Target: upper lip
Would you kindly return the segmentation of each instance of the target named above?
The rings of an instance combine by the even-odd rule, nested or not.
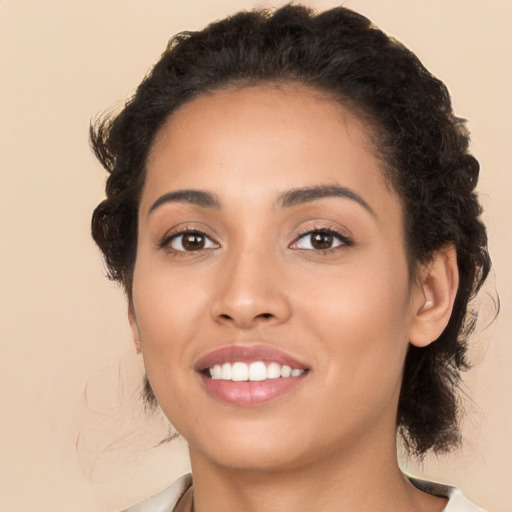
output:
[[[295,369],[308,369],[308,366],[290,355],[274,347],[266,345],[259,344],[257,345],[233,345],[227,346],[211,351],[197,361],[195,366],[196,370],[200,372],[217,365],[227,363],[242,362],[249,363],[257,361],[269,362],[275,362],[281,365],[287,365]]]

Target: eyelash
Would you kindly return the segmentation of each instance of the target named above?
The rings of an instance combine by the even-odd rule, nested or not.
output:
[[[291,246],[298,243],[302,239],[310,235],[319,234],[328,235],[342,242],[338,245],[325,249],[305,249],[297,248],[297,250],[311,251],[320,254],[329,254],[336,251],[343,250],[354,245],[352,239],[343,233],[330,227],[312,227],[314,228],[305,230],[298,235],[292,243]]]
[[[353,240],[346,235],[330,227],[312,227],[314,228],[302,231],[289,246],[290,248],[304,238],[315,234],[319,234],[331,236],[341,242],[339,245],[324,249],[312,249],[296,248],[296,250],[311,251],[320,254],[328,254],[336,251],[345,249],[353,245]],[[177,249],[171,247],[171,243],[181,236],[188,235],[196,235],[203,238],[208,241],[219,246],[219,244],[203,231],[196,228],[191,228],[186,226],[171,233],[165,235],[159,244],[159,249],[168,248],[169,252],[177,256],[181,256],[186,254],[195,252],[199,253],[205,250],[211,249],[214,247],[208,247],[190,251]]]
[[[183,250],[172,248],[171,245],[173,241],[185,235],[195,235],[201,237],[218,246],[219,244],[203,231],[196,228],[191,228],[186,226],[176,230],[169,234],[165,234],[158,247],[162,249],[167,248],[170,253],[176,256],[182,256],[188,253],[199,253],[205,250],[211,249],[213,247],[202,248],[192,251]]]

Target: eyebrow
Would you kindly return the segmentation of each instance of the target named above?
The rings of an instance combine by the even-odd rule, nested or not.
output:
[[[314,186],[298,188],[293,189],[286,192],[281,195],[278,200],[278,205],[285,208],[311,202],[320,199],[332,197],[337,197],[346,198],[354,201],[362,206],[374,216],[376,216],[375,212],[365,200],[351,189],[337,185],[322,185],[318,186]]]
[[[167,193],[159,197],[152,205],[149,210],[148,215],[150,214],[159,207],[164,204],[171,203],[183,203],[195,205],[205,208],[209,208],[220,209],[220,202],[216,195],[209,192],[198,190],[189,189],[185,190],[180,190]]]
[[[318,186],[311,186],[291,189],[285,192],[278,197],[277,204],[282,208],[287,208],[315,201],[323,198],[336,197],[346,198],[354,201],[362,206],[374,216],[376,216],[375,212],[365,200],[351,189],[337,185],[322,185]],[[171,203],[185,203],[195,205],[205,208],[221,209],[221,203],[217,196],[210,192],[192,189],[185,189],[166,193],[158,198],[152,205],[149,210],[148,215],[164,204]]]

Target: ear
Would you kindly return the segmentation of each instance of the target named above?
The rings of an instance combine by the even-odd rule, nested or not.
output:
[[[436,251],[432,259],[420,272],[419,281],[416,285],[413,297],[413,311],[414,317],[410,327],[409,339],[410,343],[418,347],[424,347],[437,339],[442,333],[449,321],[452,311],[458,287],[459,279],[456,250],[454,246],[450,244]]]
[[[133,340],[137,354],[142,352],[141,344],[141,340],[134,309],[131,299],[128,303],[128,317],[130,326],[132,333]]]

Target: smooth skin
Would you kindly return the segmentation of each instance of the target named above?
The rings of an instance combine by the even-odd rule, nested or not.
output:
[[[129,316],[136,347],[142,352],[149,381],[166,416],[189,443],[194,482],[194,511],[201,512],[258,511],[441,511],[447,501],[416,490],[399,471],[396,452],[395,421],[404,360],[409,343],[423,347],[439,336],[449,320],[458,281],[455,250],[446,246],[413,277],[409,275],[405,250],[402,205],[383,175],[381,163],[372,144],[371,131],[358,117],[320,92],[298,85],[286,84],[223,90],[196,98],[176,110],[159,131],[150,152],[139,212],[139,235]],[[248,346],[263,344],[278,349],[307,364],[308,374],[292,391],[271,401],[253,407],[226,403],[208,393],[194,365],[209,352],[233,344]],[[321,189],[313,197],[303,191]]]

